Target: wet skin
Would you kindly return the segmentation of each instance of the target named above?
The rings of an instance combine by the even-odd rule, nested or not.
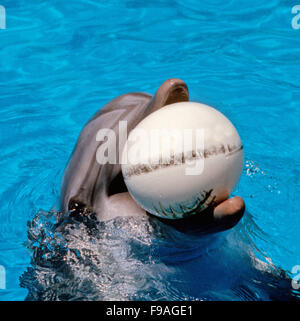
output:
[[[70,212],[70,216],[83,215],[94,212],[99,220],[108,220],[118,216],[132,216],[151,215],[141,208],[132,198],[128,192],[122,176],[120,164],[99,164],[96,159],[96,152],[103,141],[96,141],[96,133],[103,128],[110,128],[116,133],[118,145],[119,141],[118,125],[120,120],[127,120],[128,133],[143,119],[153,112],[167,105],[178,102],[189,101],[189,94],[187,86],[181,79],[169,79],[161,85],[154,96],[143,93],[132,93],[119,96],[101,108],[89,121],[82,130],[76,145],[65,171],[61,191],[61,209],[65,212]],[[196,213],[187,218],[174,220],[164,219],[159,220],[185,233],[193,234],[212,233],[228,229],[236,225],[243,215],[245,208],[244,200],[240,197],[236,196],[207,209],[200,214]],[[119,159],[118,150],[116,159]]]

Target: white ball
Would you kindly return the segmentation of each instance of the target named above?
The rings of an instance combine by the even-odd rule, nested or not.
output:
[[[209,206],[220,202],[228,198],[240,178],[243,167],[243,147],[239,135],[231,122],[221,113],[215,109],[203,104],[191,102],[182,102],[169,105],[151,114],[139,123],[136,128],[131,131],[122,154],[122,173],[129,192],[134,199],[148,212],[160,217],[171,219],[177,219],[200,212]]]

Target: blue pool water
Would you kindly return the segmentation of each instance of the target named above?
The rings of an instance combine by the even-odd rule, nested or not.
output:
[[[120,94],[132,91],[154,92],[164,80],[175,77],[183,79],[189,86],[191,99],[214,106],[230,118],[238,130],[243,141],[246,161],[243,177],[233,194],[244,197],[247,207],[246,217],[236,226],[237,231],[246,226],[250,244],[262,259],[261,251],[275,265],[290,273],[293,266],[300,264],[299,168],[300,72],[300,30],[293,29],[291,23],[293,16],[291,10],[296,2],[279,0],[261,1],[155,0],[146,2],[137,0],[109,1],[78,0],[71,3],[67,1],[37,1],[1,0],[0,4],[6,8],[6,30],[0,30],[0,146],[1,150],[0,219],[0,264],[6,269],[6,289],[0,289],[0,300],[23,300],[29,291],[20,287],[19,278],[30,264],[30,252],[24,244],[27,239],[27,224],[40,209],[48,211],[57,203],[63,170],[81,129],[85,123],[104,103]]]

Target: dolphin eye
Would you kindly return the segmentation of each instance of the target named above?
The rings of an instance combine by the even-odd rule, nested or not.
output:
[[[80,202],[75,199],[71,199],[69,202],[68,209],[70,213],[70,216],[73,217],[77,216],[79,214],[85,214],[86,210],[87,212],[86,205],[84,203]]]
[[[75,199],[71,199],[69,203],[69,217],[70,217],[76,221],[85,223],[86,224],[90,227],[96,227],[95,222],[97,222],[97,218],[95,213],[90,209],[82,202],[79,202]]]

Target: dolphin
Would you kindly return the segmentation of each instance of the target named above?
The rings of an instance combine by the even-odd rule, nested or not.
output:
[[[151,113],[170,104],[189,100],[189,92],[186,83],[179,79],[169,79],[160,86],[154,96],[144,93],[131,93],[119,96],[106,104],[89,120],[82,130],[66,168],[62,180],[60,204],[61,211],[39,212],[28,226],[28,247],[32,254],[32,268],[28,268],[20,278],[21,286],[29,290],[27,300],[178,300],[298,300],[300,296],[293,292],[290,277],[282,270],[257,258],[254,251],[256,247],[247,232],[248,225],[259,233],[259,229],[251,219],[250,213],[245,214],[245,204],[241,197],[235,196],[202,212],[183,219],[170,220],[152,216],[140,207],[130,196],[123,179],[120,164],[111,164],[97,161],[97,149],[105,143],[96,139],[99,129],[112,129],[116,134],[117,144],[124,144],[119,137],[119,121],[126,120],[129,132],[144,118]],[[244,215],[243,223],[236,225]]]
[[[65,171],[61,189],[61,210],[73,216],[94,213],[101,222],[120,216],[141,216],[150,215],[135,202],[128,192],[122,176],[120,164],[100,164],[96,159],[97,150],[104,142],[96,140],[97,132],[101,129],[109,129],[114,131],[117,138],[115,143],[120,144],[121,151],[125,142],[121,142],[119,138],[119,130],[118,126],[120,121],[127,121],[128,134],[143,118],[169,104],[189,101],[189,92],[186,83],[179,79],[167,79],[158,89],[154,96],[146,93],[135,92],[122,95],[112,100],[102,107],[87,123],[82,130]],[[223,202],[214,208],[210,208],[199,215],[194,215],[184,220],[173,220],[166,223],[178,229],[191,233],[220,231],[234,226],[242,218],[246,205],[241,197],[236,196]],[[115,158],[119,160],[119,149]]]

